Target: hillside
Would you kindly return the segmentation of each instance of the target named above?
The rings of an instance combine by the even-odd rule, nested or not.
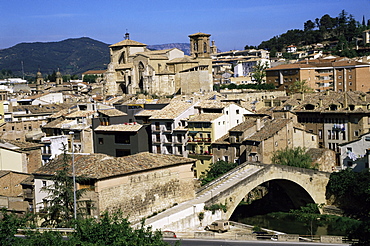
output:
[[[185,55],[190,55],[190,44],[188,43],[171,43],[167,44],[153,45],[148,45],[147,48],[153,50],[161,50],[166,49],[177,48],[183,51],[184,51]]]
[[[40,67],[40,69],[43,74],[50,74],[58,69],[58,67],[63,74],[74,74],[81,73],[87,70],[92,70],[105,69],[106,65],[109,61],[109,49],[107,44],[86,37],[69,39],[58,42],[47,42],[43,43],[39,42],[33,43],[21,43],[7,49],[0,50],[0,69],[8,69],[12,70],[14,75],[18,75],[22,74],[22,60],[25,75],[34,75]]]
[[[47,42],[25,43],[21,43],[9,48],[0,50],[0,70],[4,69],[12,71],[14,76],[22,76],[22,61],[25,76],[34,76],[40,67],[42,74],[51,74],[59,68],[62,74],[79,74],[88,70],[101,70],[106,69],[109,59],[109,44],[104,43],[87,37],[68,39],[58,42]],[[189,55],[190,49],[190,44],[184,43],[170,43],[172,44],[148,45],[148,48],[154,50],[162,49],[179,48]]]

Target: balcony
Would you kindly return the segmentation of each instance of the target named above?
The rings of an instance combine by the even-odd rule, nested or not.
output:
[[[212,139],[210,138],[205,138],[193,137],[189,137],[188,142],[204,142],[211,143],[212,141]]]
[[[199,155],[206,156],[212,156],[213,154],[207,151],[201,152],[199,152],[189,151],[189,156],[201,156]]]

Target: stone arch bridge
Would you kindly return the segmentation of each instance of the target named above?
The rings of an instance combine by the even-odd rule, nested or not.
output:
[[[267,182],[276,182],[285,192],[289,197],[295,207],[299,207],[309,203],[326,204],[326,187],[329,181],[330,173],[307,169],[271,164],[245,163],[197,191],[196,199],[185,202],[163,212],[147,220],[145,224],[150,225],[155,229],[170,230],[179,230],[197,227],[208,224],[217,219],[229,219],[238,205],[247,195],[251,191],[258,186]],[[205,209],[213,204],[221,204],[226,205],[228,211],[224,212],[219,210],[214,213]],[[204,216],[202,221],[199,220],[199,213],[203,212]]]

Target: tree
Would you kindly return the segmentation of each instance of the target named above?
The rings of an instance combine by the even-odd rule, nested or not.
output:
[[[202,185],[204,185],[212,181],[226,173],[234,168],[239,164],[235,163],[231,163],[224,161],[217,161],[216,163],[212,163],[207,171],[207,173],[201,177]]]
[[[282,150],[277,150],[277,151],[273,153],[273,155],[271,159],[272,163],[282,165],[292,166],[297,167],[311,169],[316,169],[318,165],[313,165],[312,159],[311,159],[310,155],[306,153],[305,149],[300,147],[296,147],[292,148],[286,148]]]
[[[304,31],[312,31],[315,27],[315,23],[310,20],[309,20],[305,22],[304,25]]]
[[[89,74],[91,75],[85,75],[83,79],[83,82],[94,83],[97,81],[95,80],[99,77],[97,75],[93,75]]]
[[[253,65],[253,69],[252,78],[258,83],[256,84],[261,84],[263,83],[266,76],[266,72],[265,70],[270,67],[269,66],[267,62],[267,60],[264,64],[262,61],[258,61],[256,65],[254,67]]]
[[[43,212],[40,217],[45,220],[41,226],[63,227],[72,227],[74,222],[74,187],[73,180],[70,175],[71,171],[71,166],[70,164],[71,160],[71,156],[66,153],[66,147],[64,144],[63,148],[62,161],[62,168],[56,171],[55,175],[51,177],[52,184],[48,186],[42,187],[42,190],[47,192],[49,194],[46,198],[47,202],[47,206],[43,208]],[[76,200],[78,201],[86,190],[84,189],[80,189],[76,191]],[[83,211],[82,207],[77,210],[79,216],[85,215],[85,211]],[[76,181],[81,181],[81,178],[76,178]],[[83,202],[87,201],[79,201],[79,203]]]
[[[160,231],[152,231],[150,227],[144,227],[144,221],[142,221],[141,226],[137,229],[133,229],[128,221],[120,211],[111,214],[104,212],[99,219],[94,218],[90,218],[77,221],[76,232],[71,239],[71,241],[76,243],[75,246],[79,243],[84,243],[81,245],[120,245],[124,246],[139,245],[147,246],[151,245],[158,246],[169,245],[162,240],[162,236]]]
[[[310,203],[305,206],[295,210],[290,210],[290,214],[291,212],[298,220],[303,222],[308,228],[308,230],[311,236],[312,239],[313,237],[314,228],[320,221],[320,217],[319,208],[323,206],[321,204],[320,206],[317,204]]]
[[[360,225],[349,235],[353,238],[359,239],[359,243],[355,245],[370,245],[370,174],[368,170],[359,173],[355,172],[350,169],[346,169],[336,173],[331,173],[329,181],[326,191],[328,197],[334,198],[334,203],[342,209],[346,215],[357,219],[361,221]]]
[[[18,229],[25,228],[27,224],[29,227],[31,222],[34,220],[31,214],[22,215],[18,215],[12,212],[7,211],[4,207],[1,211],[0,214],[0,245],[5,246],[22,245],[21,242],[20,238],[15,237],[15,233],[16,234]]]
[[[299,80],[294,82],[289,86],[288,90],[290,94],[299,93],[310,93],[314,91],[313,89],[308,86],[306,80],[302,80],[302,81]]]
[[[54,70],[52,74],[47,76],[47,80],[53,82],[57,81],[56,80],[56,73]]]

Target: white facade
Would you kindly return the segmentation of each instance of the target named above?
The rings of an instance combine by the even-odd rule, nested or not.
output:
[[[55,136],[45,137],[41,138],[41,143],[43,143],[45,147],[42,147],[42,157],[43,165],[44,165],[57,156],[63,153],[63,145],[67,147],[68,149],[67,143],[68,145],[68,137],[65,135],[61,135],[59,136]]]
[[[44,202],[46,202],[46,197],[47,199],[48,193],[47,192],[42,190],[42,186],[43,187],[49,186],[53,184],[53,181],[45,179],[34,178],[34,199],[35,213],[40,212],[41,209],[44,208]]]
[[[340,150],[340,164],[342,169],[351,168],[355,171],[359,172],[365,169],[365,168],[369,168],[369,160],[370,138],[370,133],[368,133],[363,135],[357,140],[347,143],[343,144],[339,146]]]
[[[43,95],[36,99],[32,101],[32,105],[38,105],[43,104],[41,105],[50,104],[59,104],[63,103],[63,94],[61,93],[48,93],[50,94]]]
[[[167,118],[161,119],[153,119],[151,123],[152,141],[153,145],[152,146],[152,153],[165,154],[171,154],[180,155],[184,157],[189,156],[186,150],[187,134],[187,130],[184,130],[186,126],[182,125],[186,122],[181,120],[186,119],[190,116],[195,114],[194,104],[189,103],[189,107],[182,112],[178,112],[176,116],[171,119]]]

